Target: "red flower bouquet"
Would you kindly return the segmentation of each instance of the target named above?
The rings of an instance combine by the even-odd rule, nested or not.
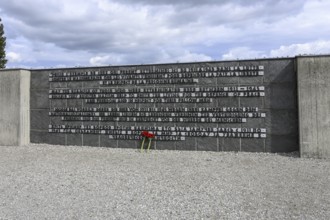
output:
[[[148,139],[149,141],[147,149],[149,151],[151,144],[152,137],[153,139],[155,136],[156,135],[152,133],[147,131],[143,131],[142,130],[141,135],[143,139],[141,146],[141,152],[143,151],[144,147],[145,140]]]

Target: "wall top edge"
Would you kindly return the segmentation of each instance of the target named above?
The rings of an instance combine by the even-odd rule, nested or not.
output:
[[[134,67],[138,66],[141,67],[158,65],[156,66],[176,65],[180,65],[201,64],[205,64],[220,63],[241,62],[255,62],[273,60],[292,60],[295,58],[293,57],[284,57],[282,58],[263,58],[257,59],[259,58],[254,59],[250,59],[226,60],[206,61],[183,62],[169,63],[159,63],[139,64],[128,64],[118,65],[98,66],[83,66],[71,67],[55,68],[35,69],[30,69],[33,71],[58,70],[71,69],[87,69],[104,68],[113,67],[111,68],[128,67]]]
[[[81,66],[73,67],[51,68],[42,68],[44,69],[39,68],[33,69],[34,68],[29,69],[25,68],[18,68],[0,69],[0,72],[21,70],[32,71],[59,70],[70,69],[89,69],[102,68],[115,67],[113,68],[120,67],[129,67],[142,66],[140,67],[147,66],[151,66],[155,65],[159,66],[172,65],[179,65],[200,64],[205,64],[220,63],[241,62],[249,62],[258,61],[256,62],[264,61],[285,60],[293,60],[301,58],[310,58],[317,57],[315,58],[324,57],[330,57],[330,54],[326,54],[322,55],[300,55],[292,57],[288,57],[268,58],[264,58],[246,59],[228,60],[206,61],[185,62],[167,63],[160,63],[138,64],[127,64],[119,65],[97,66]]]
[[[5,69],[0,69],[0,72],[13,71],[23,71],[21,70],[26,71],[30,71],[34,69],[19,68],[7,68]]]
[[[303,58],[319,58],[326,57],[324,58],[330,57],[330,54],[325,54],[323,55],[301,55],[293,57],[296,59]]]

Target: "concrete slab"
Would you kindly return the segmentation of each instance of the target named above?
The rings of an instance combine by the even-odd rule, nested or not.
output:
[[[11,146],[24,145],[30,143],[30,71],[26,70],[17,69],[13,70],[1,70],[0,73],[0,145],[6,145]]]
[[[319,56],[317,57],[297,57],[298,95],[299,117],[300,147],[300,153],[302,157],[330,158],[330,56]]]

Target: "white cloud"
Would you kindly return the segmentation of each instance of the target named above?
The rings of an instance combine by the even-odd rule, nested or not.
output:
[[[328,41],[317,41],[300,44],[294,44],[286,46],[281,46],[277,49],[271,50],[270,55],[271,57],[275,57],[294,56],[298,55],[325,54],[330,54],[330,40]]]
[[[257,58],[266,57],[266,56],[263,51],[258,51],[250,49],[252,48],[246,47],[236,47],[238,48],[233,48],[231,49],[226,53],[222,55],[222,59],[225,60],[245,59],[252,59]]]
[[[119,55],[105,55],[103,56],[97,56],[90,58],[89,63],[93,66],[103,66],[107,65],[120,64],[122,60],[121,56]]]
[[[213,58],[204,54],[198,53],[194,53],[187,50],[173,49],[175,50],[163,50],[159,55],[159,57],[157,61],[155,62],[160,63],[166,63],[185,62],[206,61],[211,61],[212,59]]]
[[[109,59],[110,57],[108,56],[98,56],[90,58],[90,60],[89,61],[92,66],[99,66],[106,65],[106,63],[109,64],[108,61],[109,63]]]
[[[208,56],[204,54],[192,53],[188,51],[184,51],[186,52],[182,55],[176,58],[178,60],[176,61],[183,62],[187,62],[204,61],[212,61],[212,57]]]
[[[293,57],[299,55],[309,55],[326,54],[330,54],[330,40],[327,41],[323,40],[318,41],[308,42],[307,43],[299,44],[283,45],[275,49],[272,49],[268,54],[264,51],[257,51],[252,49],[248,47],[240,47],[231,49],[226,53],[222,55],[222,60],[249,59],[269,57],[271,58],[282,57]]]
[[[18,63],[22,61],[21,55],[18,53],[12,52],[10,52],[6,54],[6,56],[9,62],[16,62]]]
[[[7,37],[7,45],[6,49],[7,53],[7,57],[12,56],[11,58],[16,58],[10,54],[19,54],[19,60],[15,59],[9,59],[7,67],[20,67],[20,66],[25,68],[30,67],[36,68],[37,67],[46,67],[69,66],[88,66],[88,58],[92,56],[92,55],[84,51],[72,51],[57,47],[54,44],[48,43],[31,41],[23,37],[19,37],[8,41]]]

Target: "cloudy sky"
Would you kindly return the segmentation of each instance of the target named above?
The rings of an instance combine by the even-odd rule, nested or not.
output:
[[[0,16],[5,27],[7,42],[6,52],[9,61],[7,67],[41,68],[46,67],[62,67],[137,64],[202,61],[292,56],[300,54],[330,54],[330,0],[324,0],[147,0],[0,0]]]

